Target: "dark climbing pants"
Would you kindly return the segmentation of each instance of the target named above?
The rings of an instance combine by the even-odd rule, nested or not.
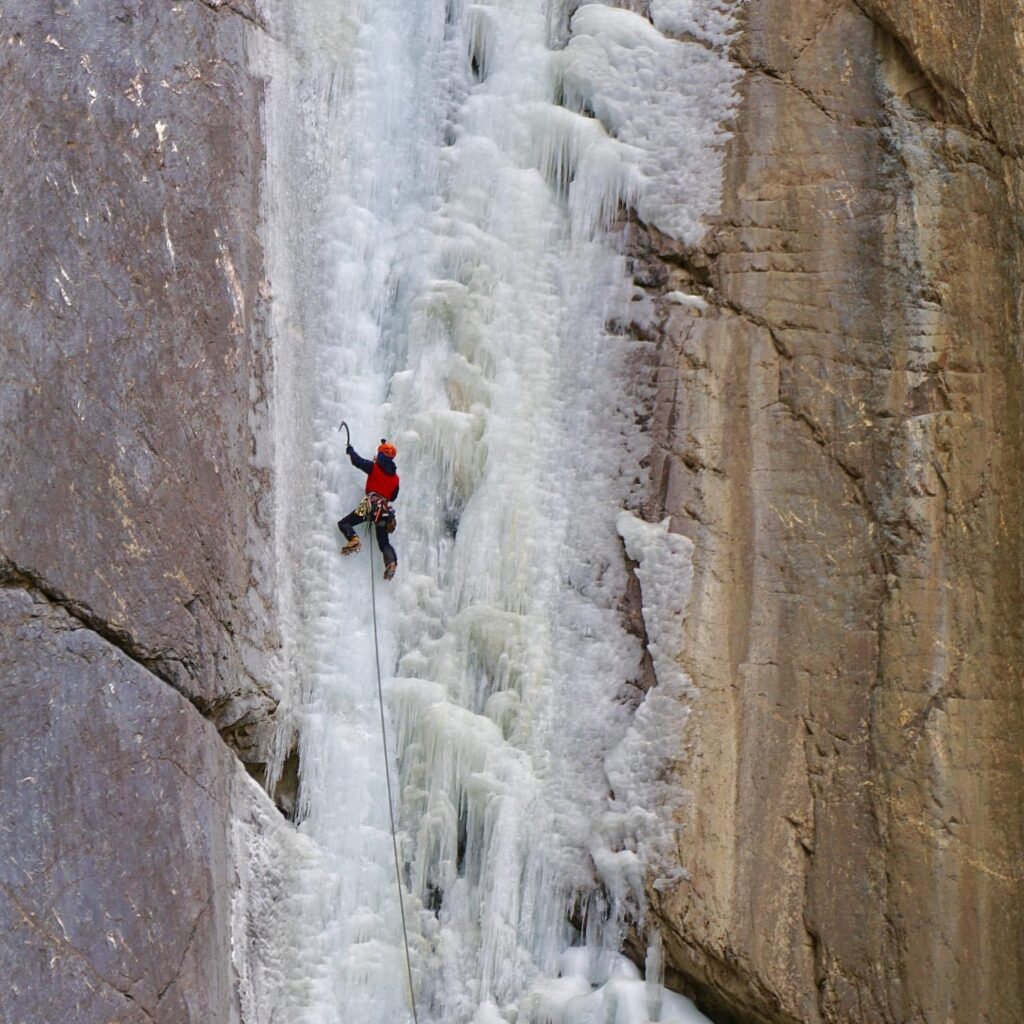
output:
[[[397,555],[389,540],[389,536],[385,523],[376,523],[375,528],[378,548],[381,552],[384,561],[385,567],[393,563],[397,563]],[[338,522],[338,527],[348,541],[356,535],[355,527],[366,521],[366,517],[355,510]]]

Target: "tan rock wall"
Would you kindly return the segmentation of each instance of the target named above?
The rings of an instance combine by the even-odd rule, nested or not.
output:
[[[639,258],[669,266],[671,287],[703,288],[714,308],[702,317],[665,306],[651,515],[666,515],[697,543],[686,669],[700,687],[688,736],[693,751],[678,780],[694,793],[678,855],[691,880],[670,893],[653,893],[674,968],[708,986],[707,1004],[745,1020],[1008,1022],[1022,1017],[1024,811],[1021,796],[1021,507],[1024,491],[1020,396],[1022,227],[1019,95],[999,104],[1018,85],[1022,56],[1014,5],[751,0],[736,58],[750,69],[729,151],[724,207],[699,253],[682,253],[640,228],[634,243]]]

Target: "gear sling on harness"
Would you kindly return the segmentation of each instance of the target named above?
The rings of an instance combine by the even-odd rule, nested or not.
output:
[[[396,521],[394,511],[390,503],[378,495],[369,494],[364,496],[355,510],[338,523],[338,527],[350,543],[355,536],[355,528],[364,522],[372,525],[385,566],[385,578],[390,579],[394,572],[394,567],[397,563],[397,556],[388,535],[395,530]]]
[[[366,495],[360,502],[355,511],[358,516],[365,520],[369,520],[376,524],[384,525],[388,533],[394,532],[396,525],[396,519],[394,510],[389,501],[380,495],[375,493]]]

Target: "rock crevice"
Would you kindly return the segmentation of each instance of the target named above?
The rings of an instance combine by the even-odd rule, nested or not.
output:
[[[200,4],[217,13],[226,12],[238,16],[261,31],[267,32],[267,26],[265,22],[256,11],[254,3],[243,0],[196,0]]]
[[[135,641],[131,634],[123,628],[100,617],[87,605],[65,594],[31,571],[20,568],[0,554],[0,587],[13,587],[23,589],[65,611],[85,628],[89,629],[141,667],[171,687],[192,703],[202,715],[208,710],[196,695],[194,687],[182,682],[182,672],[188,677],[194,676],[196,666],[179,657],[149,650]]]
[[[19,568],[0,555],[0,587],[24,590],[32,596],[62,610],[79,624],[119,651],[128,659],[179,694],[192,705],[201,716],[218,727],[218,732],[226,747],[262,785],[265,775],[265,761],[252,758],[252,745],[237,741],[239,729],[246,726],[229,716],[229,726],[221,727],[218,712],[232,699],[240,696],[252,703],[248,691],[224,696],[212,705],[196,696],[196,688],[190,681],[196,667],[175,657],[147,650],[122,628],[103,620],[90,608],[60,592],[35,575]],[[299,767],[296,763],[290,765],[279,793],[275,790],[279,810],[290,815],[294,808],[294,787]],[[276,706],[268,697],[263,706],[255,711],[249,709],[250,720],[263,724],[272,719]],[[202,788],[201,783],[177,760],[166,757],[182,774]],[[297,760],[297,752],[290,755],[290,760]],[[242,732],[243,741],[250,735]]]

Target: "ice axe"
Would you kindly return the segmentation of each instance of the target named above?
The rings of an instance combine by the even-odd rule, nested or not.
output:
[[[344,429],[346,436],[346,448],[350,447],[350,435],[348,426],[346,422],[342,420],[339,426],[338,430],[340,431]]]

